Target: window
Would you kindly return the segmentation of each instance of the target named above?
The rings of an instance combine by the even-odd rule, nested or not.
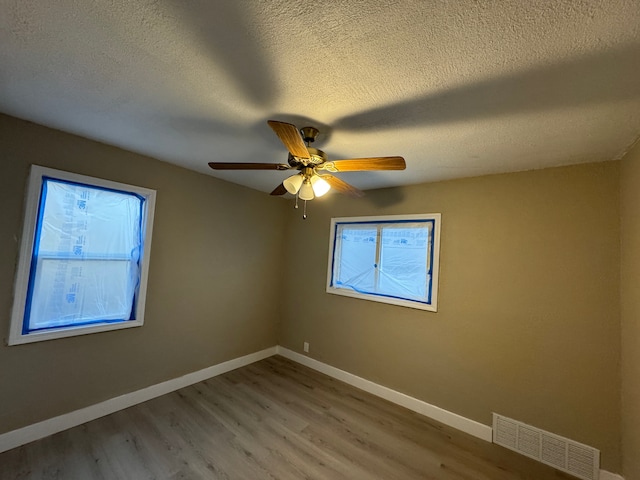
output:
[[[437,311],[437,295],[439,258],[440,214],[372,217],[342,218],[332,218],[331,227],[327,292],[386,303],[433,311]]]
[[[15,289],[9,341],[10,345],[143,325],[146,287],[155,199],[155,191],[33,165],[31,171],[28,188],[21,247]]]

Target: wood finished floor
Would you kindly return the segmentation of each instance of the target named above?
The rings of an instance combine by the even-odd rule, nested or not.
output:
[[[273,357],[13,450],[0,454],[0,479],[116,480],[167,479],[333,479],[546,480],[572,478],[500,447],[469,436],[281,357]]]

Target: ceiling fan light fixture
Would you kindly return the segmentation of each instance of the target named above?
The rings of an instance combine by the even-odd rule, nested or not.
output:
[[[331,187],[329,183],[318,175],[314,175],[310,180],[313,191],[316,197],[320,197],[324,195],[329,191]]]
[[[303,176],[300,174],[296,174],[290,177],[289,177],[283,181],[283,185],[288,192],[293,195],[297,194],[301,187],[303,183]]]
[[[311,183],[309,180],[305,180],[299,190],[299,198],[302,200],[312,200],[314,197],[314,191]]]

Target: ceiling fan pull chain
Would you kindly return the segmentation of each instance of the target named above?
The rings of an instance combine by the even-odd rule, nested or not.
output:
[[[296,193],[295,200],[295,204],[294,208],[296,209],[300,208],[298,206],[298,193]]]
[[[307,218],[306,210],[307,204],[307,200],[304,200],[303,217],[304,220],[308,219]]]

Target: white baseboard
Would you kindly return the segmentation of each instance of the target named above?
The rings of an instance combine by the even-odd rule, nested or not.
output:
[[[409,409],[446,425],[486,441],[492,442],[492,427],[480,423],[407,395],[375,383],[291,350],[278,345],[277,354],[344,382],[372,394]],[[616,474],[601,470],[599,480],[624,480],[624,478]]]
[[[264,359],[277,354],[344,382],[355,387],[399,405],[488,442],[492,442],[492,427],[480,423],[362,378],[281,346],[275,346],[219,364],[90,406],[15,430],[0,435],[0,453],[85,423],[188,386]],[[599,480],[625,480],[622,476],[601,470]]]
[[[599,480],[624,480],[624,477],[621,476],[601,469],[600,473]]]
[[[289,359],[347,383],[355,387],[421,414],[439,422],[489,442],[492,442],[492,427],[480,423],[407,395],[388,388],[316,360],[283,347],[277,346],[277,353]]]
[[[65,414],[5,433],[0,435],[0,453],[96,419],[116,412],[185,387],[253,363],[276,354],[277,347],[271,347],[264,350],[231,360],[170,380],[126,394]]]

